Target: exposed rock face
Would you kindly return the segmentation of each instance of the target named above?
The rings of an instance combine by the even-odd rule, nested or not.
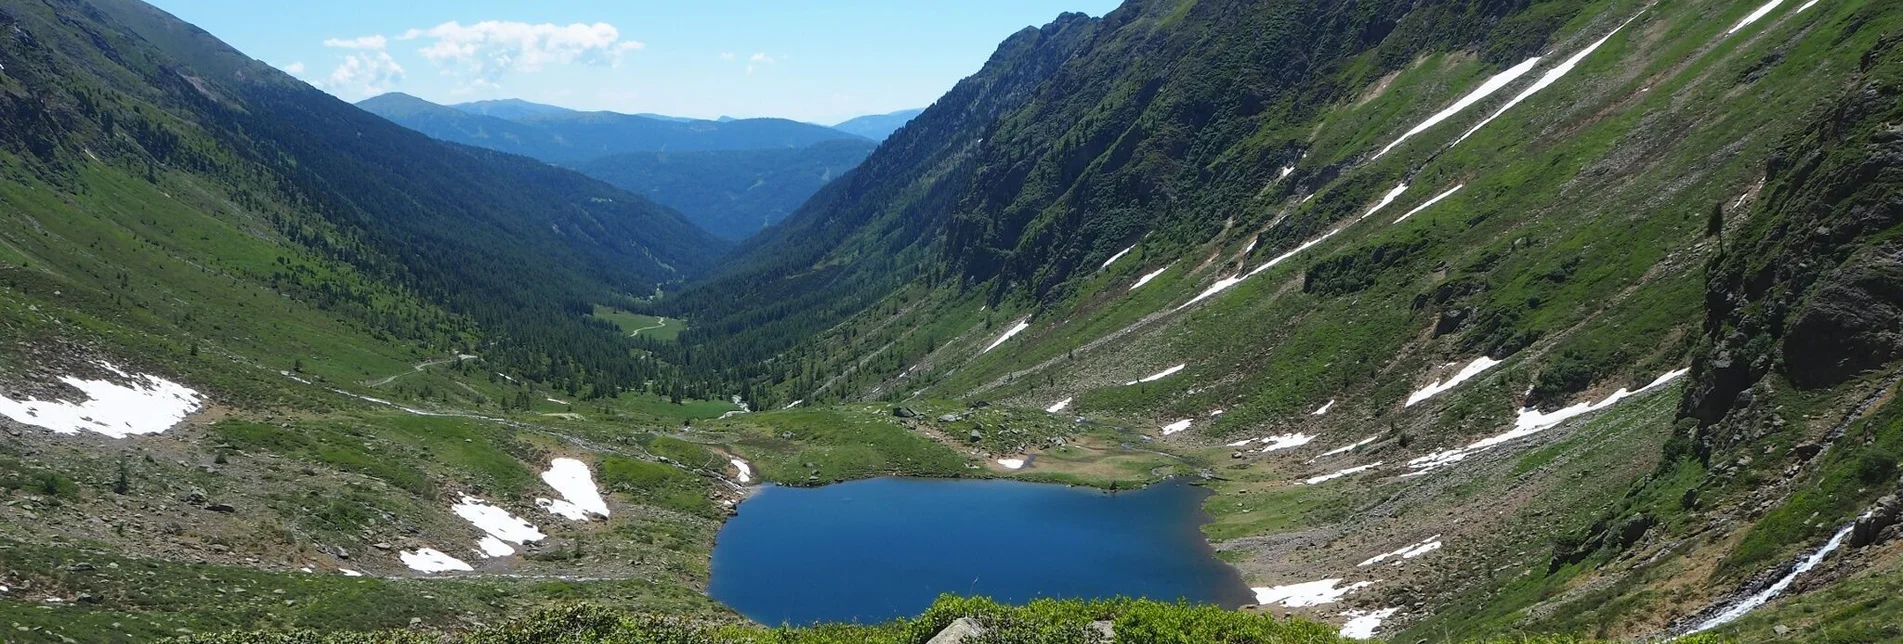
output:
[[[1903,244],[1889,243],[1858,253],[1826,277],[1797,316],[1785,338],[1783,358],[1793,383],[1806,387],[1832,386],[1903,355]]]
[[[1713,260],[1707,275],[1705,339],[1694,359],[1693,382],[1680,408],[1681,414],[1711,426],[1739,405],[1739,397],[1782,362],[1793,384],[1806,388],[1829,387],[1903,356],[1903,242],[1870,243],[1903,226],[1903,129],[1893,124],[1903,119],[1903,81],[1879,70],[1898,56],[1886,44],[1866,54],[1866,70],[1873,77],[1838,101],[1834,108],[1806,130],[1793,135],[1766,166],[1766,184],[1757,207]]]

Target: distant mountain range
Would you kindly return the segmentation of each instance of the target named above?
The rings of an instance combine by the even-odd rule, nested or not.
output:
[[[575,169],[678,210],[692,222],[722,238],[739,240],[785,217],[830,180],[855,167],[889,133],[917,114],[918,110],[852,119],[840,129],[783,119],[695,119],[660,115],[578,111],[514,98],[441,105],[408,94],[388,93],[359,102],[358,107],[437,139],[516,154]]]
[[[684,212],[695,223],[716,236],[731,240],[743,239],[785,218],[828,182],[855,168],[878,146],[864,139],[838,139],[800,148],[674,152],[634,152],[604,157],[570,167],[580,172]]]
[[[855,118],[833,125],[835,129],[881,142],[923,112],[925,108],[918,108],[877,115],[868,115]]]
[[[613,154],[641,151],[675,151],[740,150],[803,147],[823,141],[864,138],[823,126],[782,119],[739,119],[727,121],[683,120],[608,112],[584,112],[514,100],[471,103],[455,107],[436,104],[407,94],[389,93],[361,101],[357,106],[396,123],[438,139],[523,155],[553,163],[578,163]]]

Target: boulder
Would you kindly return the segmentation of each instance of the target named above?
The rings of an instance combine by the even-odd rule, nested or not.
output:
[[[210,511],[224,513],[235,513],[235,507],[229,504],[223,503],[213,503],[205,506],[205,509]]]
[[[892,415],[898,418],[909,419],[918,417],[917,413],[905,407],[897,407],[893,409]]]
[[[1886,495],[1878,500],[1873,508],[1854,523],[1848,544],[1855,549],[1879,542],[1885,529],[1897,523],[1900,513],[1903,513],[1903,506],[1896,495]]]
[[[926,644],[960,644],[971,638],[982,635],[986,630],[974,619],[969,617],[960,617],[955,620],[931,639]]]

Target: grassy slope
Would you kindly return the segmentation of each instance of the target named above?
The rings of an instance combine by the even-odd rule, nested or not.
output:
[[[850,374],[847,385],[820,390],[821,397],[969,397],[1037,407],[1075,396],[1071,411],[1150,428],[1178,418],[1203,418],[1177,448],[1292,431],[1316,434],[1330,447],[1376,434],[1384,440],[1343,465],[1402,460],[1509,428],[1520,396],[1532,387],[1553,402],[1588,401],[1686,364],[1701,310],[1704,219],[1715,203],[1737,218],[1753,205],[1763,161],[1857,66],[1863,51],[1894,26],[1894,14],[1852,5],[1782,8],[1732,37],[1719,36],[1753,7],[1728,3],[1685,3],[1640,10],[1633,2],[1597,2],[1562,15],[1549,60],[1564,57],[1640,15],[1570,74],[1448,152],[1439,149],[1512,94],[1518,85],[1330,183],[1310,179],[1325,164],[1354,161],[1495,72],[1460,54],[1427,55],[1388,79],[1363,78],[1369,90],[1315,123],[1274,124],[1261,142],[1291,131],[1306,139],[1309,154],[1286,183],[1268,182],[1255,202],[1239,204],[1236,220],[1200,246],[1173,252],[1147,242],[1102,272],[1089,263],[1055,302],[1014,299],[984,310],[970,295],[907,289],[793,355]],[[1625,564],[1600,572],[1615,552],[1595,554],[1588,564],[1547,574],[1542,559],[1601,520],[1622,520],[1645,503],[1587,503],[1557,485],[1529,503],[1565,511],[1521,518],[1527,525],[1552,524],[1466,557],[1484,561],[1489,552],[1539,552],[1532,581],[1473,583],[1409,637],[1476,630],[1647,632],[1676,611],[1694,611],[1750,574],[1813,545],[1838,522],[1802,520],[1814,511],[1843,518],[1858,505],[1844,497],[1823,504],[1799,498],[1731,550],[1732,541],[1667,555],[1668,564],[1626,576]],[[1407,507],[1420,511],[1516,490],[1529,477],[1586,476],[1592,493],[1617,497],[1643,478],[1672,430],[1674,392],[1617,416],[1629,438],[1621,450],[1581,450],[1561,433],[1512,447],[1500,473]],[[1300,488],[1262,489],[1325,467],[1251,457],[1231,467],[1250,496],[1212,498],[1212,538],[1228,539],[1328,526],[1375,509],[1385,487],[1346,495]],[[1406,174],[1412,187],[1385,210],[1197,308],[1170,313],[1207,285],[1353,220]],[[1513,358],[1486,376],[1421,408],[1401,408],[1408,392],[1442,375],[1435,367],[1482,354]],[[1703,480],[1705,472],[1673,470],[1653,494],[1663,506]],[[1653,511],[1669,536],[1693,531],[1704,515]],[[1440,311],[1466,312],[1464,331],[1438,339],[1428,333]],[[1520,610],[1559,598],[1562,606],[1607,605],[1569,618]],[[1033,326],[1002,349],[978,355],[1005,327],[1028,316]],[[1458,183],[1461,192],[1399,225],[1390,221]],[[1124,382],[1183,362],[1189,369],[1161,382],[1129,388]],[[1717,574],[1684,563],[1721,553],[1736,561]],[[1840,405],[1834,392],[1821,392],[1827,403],[1780,397],[1781,404]],[[1137,276],[1169,268],[1138,291],[1127,290]],[[793,398],[818,390],[811,381],[794,381]],[[1338,404],[1325,419],[1306,414],[1332,399]],[[1233,259],[1259,233],[1262,241],[1247,260]],[[1763,459],[1758,476],[1771,476],[1782,461]],[[1677,571],[1699,582],[1668,584]],[[1227,450],[1198,452],[1215,461]]]

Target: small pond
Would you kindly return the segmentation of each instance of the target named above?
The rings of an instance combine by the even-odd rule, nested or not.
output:
[[[1207,519],[1200,508],[1207,491],[1174,480],[1140,490],[1112,493],[1086,488],[992,480],[940,480],[881,478],[810,488],[765,487],[739,506],[738,513],[721,529],[712,556],[709,595],[756,621],[774,625],[840,621],[877,622],[920,613],[942,592],[987,596],[1014,604],[1042,597],[1077,598],[1143,597],[1237,606],[1252,600],[1237,571],[1216,559],[1197,527]]]

